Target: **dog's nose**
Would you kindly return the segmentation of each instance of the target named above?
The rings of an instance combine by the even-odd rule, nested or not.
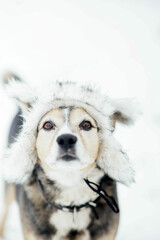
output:
[[[57,142],[60,147],[64,150],[66,150],[70,149],[74,147],[77,141],[77,137],[71,134],[64,134],[62,135],[57,138]]]

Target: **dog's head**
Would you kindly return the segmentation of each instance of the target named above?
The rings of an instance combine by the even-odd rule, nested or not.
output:
[[[96,166],[100,168],[114,180],[127,184],[133,181],[134,173],[130,162],[127,156],[122,150],[120,145],[113,136],[116,121],[126,124],[133,123],[138,113],[133,100],[127,99],[112,100],[94,88],[81,86],[75,83],[66,82],[62,83],[58,82],[52,82],[45,86],[34,88],[28,86],[27,84],[15,79],[6,82],[5,86],[7,91],[10,96],[15,98],[21,107],[24,117],[24,124],[16,142],[7,150],[3,159],[3,170],[5,179],[11,182],[22,182],[26,180],[32,172],[34,167],[37,162],[41,165],[47,176],[51,179],[66,185],[71,184],[74,178],[75,182],[84,177]]]

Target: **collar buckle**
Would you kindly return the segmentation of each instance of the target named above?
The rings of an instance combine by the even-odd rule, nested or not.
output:
[[[73,221],[76,225],[77,213],[77,207],[74,207],[73,210]]]
[[[91,206],[96,207],[98,205],[94,202],[90,201],[88,204]]]

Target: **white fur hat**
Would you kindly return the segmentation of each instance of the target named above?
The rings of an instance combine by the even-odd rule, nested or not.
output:
[[[127,156],[122,150],[120,145],[113,135],[112,128],[111,119],[127,124],[134,122],[139,111],[138,111],[133,99],[121,99],[113,100],[109,98],[104,94],[98,88],[90,86],[82,86],[76,83],[66,82],[51,82],[42,86],[37,86],[37,88],[31,87],[25,83],[13,78],[5,84],[5,88],[9,96],[16,99],[21,107],[24,114],[24,123],[21,131],[17,139],[6,151],[2,160],[3,173],[6,181],[13,182],[22,183],[29,177],[33,170],[34,166],[37,161],[36,145],[37,127],[40,120],[44,114],[54,108],[71,106],[84,108],[96,121],[100,130],[99,132],[100,136],[100,152],[97,161],[97,165],[107,174],[113,179],[128,185],[134,180],[134,172],[132,165]],[[23,110],[28,108],[28,111]]]

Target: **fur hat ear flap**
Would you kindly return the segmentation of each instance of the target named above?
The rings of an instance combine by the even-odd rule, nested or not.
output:
[[[32,172],[37,159],[36,152],[34,148],[35,138],[36,137],[32,136],[32,139],[27,137],[21,135],[17,141],[18,142],[13,143],[10,148],[6,149],[6,151],[2,159],[2,171],[3,177],[7,182],[18,183],[22,183],[27,180],[27,179],[30,175]],[[28,154],[28,150],[29,148],[30,152]]]
[[[126,98],[124,99],[113,99],[111,102],[112,105],[114,109],[113,113],[110,118],[112,122],[113,128],[115,128],[116,121],[126,125],[130,125],[133,124],[138,116],[139,115],[141,114],[141,111],[139,106],[137,102],[132,98]]]
[[[10,73],[8,73],[4,75],[3,80],[3,84],[4,88],[6,91],[7,95],[15,100],[20,108],[21,108],[22,112],[26,112],[31,106],[34,101],[35,103],[36,97],[35,90],[26,83],[22,81],[21,80],[21,79],[14,74]]]
[[[127,155],[122,149],[120,145],[116,139],[114,138],[112,134],[108,134],[106,131],[104,134],[105,137],[102,137],[102,147],[100,156],[98,162],[99,167],[103,169],[106,174],[107,174],[113,179],[120,182],[125,183],[123,184],[128,185],[132,182],[134,182],[134,170],[130,161]],[[113,112],[110,118],[112,125],[112,131],[114,131],[116,123],[117,122],[119,122],[123,124],[129,125],[134,123],[136,119],[141,113],[140,109],[138,105],[135,101],[136,100],[128,98],[130,99],[124,98],[126,99],[119,99],[111,100],[110,102],[113,108]]]
[[[120,145],[116,139],[111,135],[109,137],[108,135],[104,142],[101,151],[100,156],[97,162],[98,166],[102,169],[103,169],[106,174],[113,179],[122,183],[126,185],[130,185],[130,183],[134,182],[134,170],[130,161],[126,153],[123,152]]]

